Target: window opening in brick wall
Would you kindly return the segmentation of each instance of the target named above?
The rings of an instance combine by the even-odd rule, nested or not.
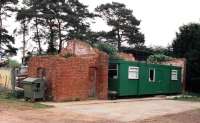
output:
[[[41,68],[41,67],[37,69],[37,77],[45,79],[46,77],[46,69],[45,68]]]

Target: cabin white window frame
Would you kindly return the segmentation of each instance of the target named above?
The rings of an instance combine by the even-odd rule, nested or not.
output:
[[[178,80],[178,70],[171,70],[171,80],[175,80],[174,81]]]
[[[134,80],[139,79],[139,67],[131,66],[129,66],[128,69],[128,79],[136,79]]]
[[[149,68],[149,82],[155,82],[156,72],[155,73],[155,68]],[[151,72],[152,70],[153,72],[153,79],[151,79],[151,74],[150,76]]]

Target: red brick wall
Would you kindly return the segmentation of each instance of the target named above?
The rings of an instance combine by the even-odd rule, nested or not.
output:
[[[76,39],[72,39],[74,40],[68,40],[67,43],[68,45],[64,48],[62,49],[61,54],[69,53],[73,54],[77,56],[88,55],[96,54],[95,49],[96,48],[94,48],[89,44],[83,41]]]
[[[48,86],[47,91],[49,96],[52,95],[52,91],[50,91],[52,88],[52,83],[53,77],[51,77],[54,72],[55,74],[55,72],[54,68],[53,70],[51,66],[52,66],[54,61],[49,59],[51,59],[51,57],[46,56],[44,57],[32,57],[29,62],[28,65],[29,66],[28,69],[28,76],[31,77],[37,77],[37,69],[40,68],[45,68],[47,72],[46,73],[46,78],[48,82],[47,84],[47,88]]]
[[[98,71],[99,75],[98,74],[99,78],[99,83],[97,85],[97,89],[98,93],[97,93],[99,98],[102,99],[107,99],[108,89],[108,55],[103,53],[101,53],[99,57],[99,65],[98,63],[99,67],[99,73]]]
[[[118,56],[123,59],[126,60],[131,61],[135,61],[135,56],[134,58],[133,54],[121,52],[117,54],[119,55]]]
[[[45,68],[46,70],[46,78],[48,82],[47,86],[48,88],[47,94],[52,96],[54,101],[62,101],[79,99],[82,100],[87,99],[91,90],[91,88],[90,73],[89,71],[91,67],[95,68],[97,77],[96,84],[96,94],[97,98],[102,99],[107,99],[108,83],[108,58],[107,54],[98,52],[98,54],[91,56],[78,57],[74,57],[66,58],[58,56],[36,56],[31,58],[29,62],[29,64],[28,73],[30,77],[36,77],[37,75],[37,69],[40,68]]]

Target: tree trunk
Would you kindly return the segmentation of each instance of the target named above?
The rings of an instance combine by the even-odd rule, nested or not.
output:
[[[49,25],[49,33],[50,31],[49,41],[48,46],[49,44],[47,52],[50,54],[54,54],[56,49],[55,50],[54,41],[54,33],[53,24],[54,24],[51,19],[50,21],[49,19],[49,22],[47,22]],[[47,21],[48,21],[48,20],[47,20]]]
[[[61,23],[58,19],[58,27],[59,35],[58,33],[59,39],[59,46],[58,53],[60,53],[62,49],[62,45],[63,41],[62,40],[61,27]]]
[[[117,32],[118,39],[117,40],[118,48],[118,52],[121,52],[121,38],[119,28]]]
[[[50,30],[50,42],[53,42],[54,34],[52,21],[50,21],[50,26],[49,24],[50,28],[49,27]]]
[[[2,18],[2,8],[0,4],[0,52],[1,50],[2,37],[2,29],[3,25]]]
[[[26,50],[25,52],[26,46],[26,36],[25,38],[26,34],[26,20],[23,20],[23,47],[22,51],[23,49],[22,53],[23,57],[22,55],[23,60],[25,58],[25,54]]]
[[[35,20],[36,32],[36,36],[38,44],[38,45],[39,50],[38,48],[39,55],[40,55],[42,51],[40,38],[39,34],[38,23],[38,18],[36,16]]]

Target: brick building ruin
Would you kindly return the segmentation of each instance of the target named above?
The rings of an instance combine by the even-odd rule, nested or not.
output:
[[[106,53],[102,52],[97,49],[93,48],[88,44],[84,42],[77,40],[72,40],[68,42],[67,48],[64,48],[60,54],[56,56],[49,56],[51,55],[43,56],[35,56],[30,59],[28,65],[28,73],[29,77],[42,77],[46,79],[47,83],[46,82],[47,88],[46,95],[52,98],[53,101],[81,100],[87,99],[93,97],[100,99],[107,99],[108,83],[108,56]]]

